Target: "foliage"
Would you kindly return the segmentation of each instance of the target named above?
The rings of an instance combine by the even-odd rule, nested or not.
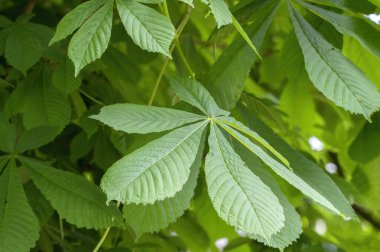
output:
[[[242,251],[380,251],[379,167],[380,161],[380,91],[380,26],[369,19],[369,15],[380,11],[380,2],[376,0],[355,1],[322,0],[249,0],[235,1],[213,0],[108,0],[68,1],[2,0],[0,7],[0,251]]]

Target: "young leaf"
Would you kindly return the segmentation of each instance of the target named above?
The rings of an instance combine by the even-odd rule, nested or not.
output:
[[[356,39],[379,58],[380,58],[380,34],[378,30],[365,21],[361,19],[355,17],[347,16],[312,5],[300,1],[296,1],[303,6],[307,8],[311,11],[324,19],[334,25],[334,26],[339,32],[353,37]]]
[[[210,151],[207,156],[205,170],[208,189],[211,200],[220,217],[229,224],[244,232],[259,235],[269,240],[271,236],[279,232],[284,226],[285,219],[282,207],[278,199],[273,193],[268,186],[263,183],[260,178],[254,175],[233,149],[233,148],[213,122],[210,129],[209,143]]]
[[[189,178],[181,190],[175,194],[172,198],[167,198],[162,201],[157,201],[150,205],[138,205],[134,204],[124,205],[123,211],[126,221],[133,229],[136,235],[137,240],[144,232],[156,232],[164,228],[181,216],[190,205],[190,202],[193,196],[203,156],[204,142],[205,134],[203,133],[202,139],[196,156],[194,162],[190,168],[190,173]]]
[[[153,9],[132,0],[116,0],[118,12],[122,22],[127,32],[135,43],[143,49],[152,52],[159,52],[171,58],[169,48],[175,35],[175,29],[169,19]]]
[[[255,53],[242,37],[238,37],[223,53],[214,64],[209,71],[204,84],[214,98],[218,105],[223,109],[229,110],[234,107],[236,103],[239,99],[244,88],[244,83],[249,75],[251,68],[257,57]],[[264,1],[256,7],[252,25],[248,26],[246,30],[248,36],[257,47],[260,48],[265,36],[267,30],[272,21],[273,17],[276,12],[279,1]]]
[[[356,216],[347,200],[342,193],[329,176],[328,176],[316,165],[301,154],[294,150],[285,142],[274,134],[272,130],[263,123],[245,108],[240,106],[239,109],[249,125],[273,146],[289,161],[292,170],[286,168],[279,163],[267,161],[269,166],[280,176],[289,182],[289,183],[314,200],[337,214],[347,217],[352,218]],[[255,145],[249,144],[250,148],[254,151],[255,155],[266,155],[265,152],[261,153],[260,149],[253,149]]]
[[[380,108],[380,94],[372,83],[363,73],[360,69],[347,59],[320,34],[308,23],[302,17],[292,5],[288,2],[290,14],[296,34],[304,56],[306,69],[309,75],[309,77],[316,87],[319,90],[329,99],[333,101],[336,105],[340,106],[354,113],[358,113],[363,115],[368,119],[370,119],[371,114]]]
[[[8,35],[5,44],[5,57],[9,63],[11,65],[22,72],[25,76],[28,69],[34,65],[39,60],[42,55],[42,48],[39,37],[35,33],[28,29],[26,24],[17,24],[12,27],[11,31]]]
[[[73,61],[75,68],[75,76],[77,76],[81,69],[90,63],[97,59],[99,59],[104,52],[107,48],[110,39],[112,27],[113,9],[113,0],[110,0],[103,6],[96,11],[91,17],[86,20],[79,30],[75,33],[70,42],[68,50],[68,54],[69,58]]]
[[[229,115],[229,112],[223,110],[219,108],[214,99],[209,93],[206,88],[201,85],[200,83],[195,80],[189,79],[182,79],[180,80],[176,79],[172,79],[170,83],[171,87],[180,98],[186,102],[194,106],[207,115],[211,117],[222,115]]]
[[[188,179],[190,172],[190,168],[194,161],[200,144],[202,134],[208,122],[204,121],[174,130],[166,135],[151,142],[139,149],[119,160],[108,169],[102,180],[101,185],[102,189],[106,192],[108,201],[115,200],[122,203],[151,204],[158,200],[162,200],[169,197],[173,197],[183,186]]]
[[[39,236],[39,225],[38,220],[28,202],[21,182],[17,172],[15,163],[12,159],[3,172],[0,177],[0,251],[29,251],[35,244]]]
[[[115,129],[129,133],[136,133],[143,134],[153,132],[159,132],[169,130],[183,125],[189,123],[195,122],[206,119],[204,116],[202,116],[184,111],[181,111],[168,108],[150,106],[131,104],[116,104],[103,107],[98,115],[89,116]]]
[[[50,40],[50,45],[65,38],[71,34],[83,24],[92,14],[104,4],[109,0],[91,0],[77,6],[74,10],[70,11],[59,23],[56,30],[54,37]]]
[[[115,206],[106,206],[106,198],[99,188],[82,177],[69,172],[56,169],[40,161],[24,157],[19,157],[19,159],[27,168],[36,186],[49,201],[55,210],[56,209],[61,217],[66,219],[70,223],[74,224],[79,227],[92,228],[100,229],[119,225],[121,221],[121,214]]]
[[[279,200],[284,210],[285,221],[284,226],[279,232],[273,235],[267,240],[261,236],[252,234],[248,234],[249,237],[257,240],[269,246],[281,249],[283,249],[288,246],[294,241],[298,238],[302,231],[302,226],[299,214],[289,202],[285,195],[283,194],[274,178],[262,165],[259,159],[249,152],[249,150],[239,143],[235,143],[237,141],[234,141],[234,147],[235,150],[247,165],[253,173],[261,179],[265,184],[269,186],[272,191],[276,196]]]

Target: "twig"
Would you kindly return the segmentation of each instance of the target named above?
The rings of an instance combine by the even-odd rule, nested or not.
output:
[[[154,99],[160,83],[167,66],[169,61],[169,57],[166,57],[163,67],[161,69],[156,81],[152,94],[149,100],[148,105],[152,105]],[[176,31],[176,38],[178,39],[180,36],[185,26],[189,20],[190,18],[191,13],[191,9],[190,9],[180,23]],[[169,52],[172,53],[176,45],[174,42],[170,48]]]

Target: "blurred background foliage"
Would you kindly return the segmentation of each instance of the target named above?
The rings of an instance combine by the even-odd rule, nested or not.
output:
[[[68,40],[48,46],[58,20],[83,1],[75,0],[0,0],[0,120],[5,123],[11,122],[18,136],[38,127],[40,131],[30,137],[34,143],[38,138],[40,143],[21,148],[26,155],[50,161],[58,168],[80,174],[97,185],[103,173],[114,161],[158,136],[154,134],[143,136],[129,135],[114,131],[88,118],[106,104],[125,103],[147,104],[164,60],[162,55],[145,52],[135,45],[125,32],[118,18],[114,18],[110,45],[103,56],[85,68],[77,78],[73,77],[73,66],[66,56]],[[249,78],[243,78],[245,85],[239,103],[248,106],[250,112],[258,116],[291,145],[326,170],[351,202],[360,221],[343,219],[332,214],[311,202],[292,187],[278,178],[279,184],[302,217],[303,233],[299,239],[284,251],[380,251],[380,112],[374,113],[371,124],[361,116],[353,115],[334,105],[315,89],[304,70],[302,54],[294,33],[285,1],[282,0],[259,50],[263,60],[253,60],[251,56],[234,59],[234,69],[250,66]],[[178,221],[156,234],[146,234],[136,241],[132,230],[112,229],[104,244],[109,252],[139,251],[247,251],[276,251],[250,239],[226,224],[218,217],[209,199],[203,179],[199,179],[194,199],[189,210]],[[218,30],[207,6],[196,0],[190,19],[180,38],[180,43],[191,67],[200,81],[209,79],[215,62],[240,35],[230,25]],[[41,228],[40,237],[33,251],[92,251],[102,232],[80,228],[63,220],[64,238],[62,241],[58,215],[34,185],[21,166],[19,170],[29,202],[38,218]],[[380,90],[380,60],[353,38],[339,33],[332,25],[313,15],[301,10],[309,22],[349,59],[359,66]],[[173,99],[174,95],[168,87],[169,78],[175,76],[187,76],[188,72],[175,49],[153,103],[158,106],[187,106]],[[245,27],[266,18],[266,1],[260,0],[227,1],[235,15]],[[345,12],[358,16],[379,30],[379,26],[365,16],[379,11],[379,0],[367,1],[340,1],[345,7]],[[168,4],[173,24],[177,24],[189,7],[179,1],[169,0]],[[17,43],[15,59],[7,49],[8,44]],[[10,20],[17,23],[12,29],[2,29]],[[224,85],[232,85],[238,76],[230,76],[232,82]],[[240,117],[238,109],[234,108],[233,115]],[[26,55],[28,60],[17,59]]]

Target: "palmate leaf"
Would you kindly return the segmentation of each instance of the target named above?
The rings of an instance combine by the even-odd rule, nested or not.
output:
[[[210,150],[206,158],[206,167],[205,165],[206,178],[209,194],[215,208],[221,218],[231,225],[244,232],[259,235],[269,240],[271,236],[279,232],[284,226],[285,219],[283,209],[278,199],[273,193],[268,186],[263,183],[260,178],[253,174],[247,166],[235,152],[232,147],[214,123],[211,126],[209,140],[209,146]]]
[[[98,115],[91,116],[91,118],[95,119],[115,129],[129,133],[136,133],[143,134],[153,132],[159,132],[169,130],[183,125],[189,123],[195,122],[206,119],[206,117],[183,111],[176,110],[168,108],[150,106],[131,104],[115,104],[103,107]]]
[[[50,45],[56,42],[65,38],[71,34],[81,26],[92,14],[104,4],[109,0],[91,0],[78,5],[75,9],[71,11],[65,16],[63,18],[59,23],[56,31],[54,37],[50,40]]]
[[[170,83],[171,87],[180,98],[184,101],[192,105],[197,108],[205,114],[211,117],[215,116],[224,115],[229,115],[229,112],[223,110],[219,108],[214,99],[209,93],[205,87],[203,87],[200,83],[195,80],[189,79],[172,79]]]
[[[346,58],[332,45],[308,23],[302,17],[292,5],[290,2],[288,2],[290,15],[294,28],[297,37],[303,53],[305,62],[305,66],[308,73],[309,77],[316,87],[319,90],[329,99],[333,101],[336,105],[340,106],[353,113],[358,113],[364,115],[368,120],[371,114],[380,108],[380,95],[373,83],[364,75],[362,71]]]
[[[258,133],[280,152],[290,163],[291,170],[286,168],[280,163],[270,157],[251,142],[246,141],[244,136],[237,134],[248,146],[251,151],[258,156],[273,169],[276,173],[302,192],[323,206],[340,215],[345,217],[352,218],[356,216],[351,207],[348,201],[329,176],[328,176],[315,164],[293,149],[285,142],[277,136],[275,135],[273,131],[245,108],[239,105],[239,109],[250,127],[255,129]]]
[[[110,167],[102,179],[101,186],[107,195],[108,201],[115,200],[122,203],[151,204],[158,200],[162,200],[168,197],[172,197],[179,191],[180,191],[188,179],[190,172],[190,168],[194,161],[200,144],[202,134],[209,121],[204,121],[177,129],[160,138],[153,141],[121,159]]]
[[[302,231],[302,226],[299,214],[289,202],[278,186],[276,181],[273,177],[263,166],[259,159],[252,154],[246,147],[234,140],[233,145],[235,150],[250,169],[253,173],[261,179],[265,184],[269,186],[272,191],[276,196],[279,200],[284,210],[285,221],[284,226],[279,232],[273,235],[267,240],[261,236],[252,234],[248,234],[248,237],[255,239],[269,246],[278,248],[283,249],[288,246],[298,238]]]
[[[365,21],[359,18],[344,15],[318,7],[317,6],[305,3],[306,2],[296,1],[314,13],[318,15],[327,21],[334,25],[334,26],[339,32],[353,37],[359,41],[363,45],[379,58],[380,58],[380,34],[378,30]]]
[[[29,251],[35,244],[39,236],[39,225],[38,220],[27,200],[23,187],[16,169],[14,160],[11,160],[3,172],[0,177],[0,251]]]
[[[111,36],[113,12],[113,0],[110,0],[103,6],[97,10],[92,16],[88,18],[76,33],[75,33],[70,42],[68,50],[68,54],[69,58],[73,61],[75,68],[75,76],[77,76],[80,70],[87,65],[95,60],[100,58],[107,48]]]
[[[121,212],[114,206],[106,206],[106,197],[97,186],[88,181],[83,177],[69,172],[56,169],[40,161],[24,157],[19,157],[19,159],[28,169],[33,181],[42,194],[46,197],[62,218],[65,218],[68,222],[80,227],[101,229],[113,226],[118,226],[121,222]]]
[[[152,52],[159,52],[171,57],[169,50],[172,41],[175,35],[175,29],[174,27],[168,18],[151,8],[143,5],[133,0],[116,0],[118,12],[122,22],[127,32],[134,42],[143,49]]]
[[[140,205],[132,204],[124,205],[123,212],[126,222],[131,226],[135,233],[137,240],[144,232],[156,232],[163,228],[167,227],[171,223],[181,216],[190,205],[190,202],[193,196],[203,156],[205,133],[204,131],[194,162],[190,168],[190,173],[189,178],[180,191],[176,193],[173,197],[164,199],[163,201],[157,201],[150,205]]]

